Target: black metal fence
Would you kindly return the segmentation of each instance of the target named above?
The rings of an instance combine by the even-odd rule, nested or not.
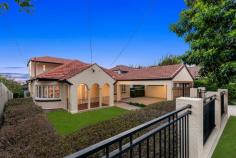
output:
[[[169,158],[173,158],[177,157],[182,158],[189,158],[189,116],[191,113],[191,111],[187,109],[191,108],[191,104],[184,107],[175,111],[169,113],[124,132],[91,146],[77,152],[71,155],[67,156],[67,158],[75,158],[98,157],[112,158],[116,157],[123,158],[123,157],[128,158],[136,157],[143,158],[156,157],[163,158],[161,157]]]
[[[204,123],[203,129],[203,133],[204,131],[203,135],[204,143],[205,145],[205,143],[209,137],[211,133],[215,127],[215,103],[216,95],[213,95],[213,96],[205,98],[204,100],[203,119],[203,125]]]
[[[225,92],[222,92],[220,96],[221,98],[221,114],[222,116],[225,112],[224,103],[224,98]]]

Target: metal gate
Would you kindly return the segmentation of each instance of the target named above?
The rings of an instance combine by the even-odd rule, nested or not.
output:
[[[173,92],[173,98],[175,99],[179,97],[190,97],[190,92],[191,84],[189,83],[175,83],[173,89],[172,88]]]
[[[203,116],[203,125],[204,123],[203,129],[204,145],[205,143],[214,129],[215,127],[215,103],[216,95],[214,95],[204,99],[204,103]]]

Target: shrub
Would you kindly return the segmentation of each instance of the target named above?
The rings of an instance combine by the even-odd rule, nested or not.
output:
[[[229,99],[230,104],[234,104],[236,103],[232,103],[236,101],[236,84],[235,83],[231,83],[227,85],[223,88],[225,88],[228,89]]]
[[[144,107],[146,107],[146,105],[138,103],[129,102],[128,104],[132,105],[143,108]]]
[[[195,80],[194,83],[194,87],[207,87],[205,88],[209,91],[217,91],[217,89],[222,88],[228,89],[229,96],[229,100],[230,104],[233,100],[236,100],[236,84],[234,83],[230,83],[222,87],[218,87],[215,83],[211,83],[208,79],[202,79],[198,80]]]
[[[15,99],[11,100],[7,103],[6,108],[4,114],[4,124],[7,125],[15,125],[19,122],[23,121],[24,119],[28,119],[38,114],[42,114],[43,112],[41,108],[35,105],[31,98],[27,99]]]
[[[2,82],[13,94],[15,99],[16,98],[22,98],[24,96],[23,91],[23,86],[16,82],[17,81],[7,79],[4,77],[0,76],[0,82]]]
[[[32,99],[14,99],[7,103],[4,115],[4,123],[0,131],[0,157],[46,157],[62,157],[99,142],[136,126],[160,116],[175,109],[175,104],[173,101],[163,102],[156,104],[151,105],[140,110],[136,111],[129,112],[115,118],[92,125],[79,130],[68,136],[62,137],[56,134],[53,128],[47,119],[41,108],[37,107],[33,102]]]
[[[208,79],[201,79],[199,80],[195,80],[194,82],[194,86],[195,88],[200,87],[206,87],[207,90],[212,91],[216,91],[218,88],[216,84],[215,83],[211,83]]]
[[[67,147],[66,144],[62,143],[62,139],[56,134],[53,128],[49,123],[45,115],[42,111],[42,109],[38,107],[33,103],[32,99],[14,99],[7,104],[4,114],[4,120],[3,125],[0,131],[0,157],[58,157],[62,157],[64,154],[64,150],[70,151],[70,148]]]

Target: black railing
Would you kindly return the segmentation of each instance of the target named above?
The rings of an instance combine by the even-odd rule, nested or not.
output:
[[[215,127],[215,103],[216,95],[213,95],[213,96],[205,98],[204,100],[204,104],[203,121],[204,125],[203,127],[203,131],[204,133],[203,132],[204,145]]]
[[[225,112],[224,103],[224,98],[225,92],[223,92],[220,94],[221,100],[221,114],[222,116]]]
[[[191,108],[191,105],[187,105],[187,106],[169,113],[145,123],[138,126],[122,133],[79,151],[71,155],[67,156],[67,158],[75,158],[98,157],[104,157],[108,158],[121,157],[137,157],[141,158],[150,157],[166,157],[170,158],[172,157],[189,158],[189,116],[191,113],[191,111],[187,109]]]

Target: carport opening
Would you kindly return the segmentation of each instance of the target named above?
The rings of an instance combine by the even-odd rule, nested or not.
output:
[[[108,83],[107,83],[103,85],[102,90],[102,106],[109,106],[110,100],[110,87]]]
[[[133,85],[130,89],[130,96],[131,98],[140,97],[144,97],[145,95],[145,86],[143,85]]]
[[[167,86],[165,85],[147,85],[145,88],[145,96],[147,97],[156,98],[163,99],[167,99]]]
[[[91,99],[90,97],[91,102],[90,107],[93,108],[99,107],[99,85],[96,83],[92,85],[91,90]]]
[[[80,84],[77,89],[78,103],[78,110],[83,110],[88,109],[88,86],[85,84]]]

